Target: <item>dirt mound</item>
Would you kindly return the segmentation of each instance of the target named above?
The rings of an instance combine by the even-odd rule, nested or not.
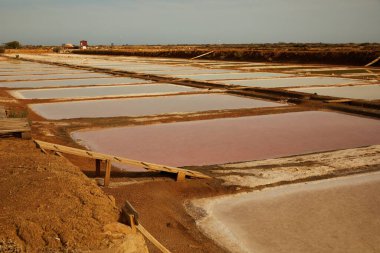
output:
[[[33,142],[29,141],[13,139],[0,139],[0,252],[79,252],[85,250],[92,250],[107,249],[119,244],[126,243],[120,238],[127,234],[129,228],[125,227],[125,233],[115,233],[105,225],[114,223],[119,219],[119,211],[116,207],[114,198],[103,193],[94,181],[90,180],[76,167],[63,158],[52,155],[46,155],[37,150]],[[135,234],[136,239],[145,244],[140,234]]]

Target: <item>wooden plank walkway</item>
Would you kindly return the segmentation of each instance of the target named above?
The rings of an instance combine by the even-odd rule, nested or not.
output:
[[[30,135],[31,129],[28,120],[25,118],[0,118],[0,134],[9,134],[20,133],[22,138],[25,139],[30,139],[31,137],[31,133]]]
[[[143,168],[147,170],[161,172],[165,172],[177,174],[177,181],[181,181],[187,177],[202,178],[210,178],[210,177],[202,173],[195,171],[162,165],[140,161],[130,159],[96,152],[79,149],[51,143],[38,140],[34,140],[37,145],[45,154],[47,150],[53,151],[59,154],[64,153],[94,159],[96,160],[96,173],[98,177],[100,173],[100,165],[101,161],[106,162],[106,172],[104,180],[104,186],[108,186],[109,184],[111,173],[111,162],[115,162],[124,164]]]

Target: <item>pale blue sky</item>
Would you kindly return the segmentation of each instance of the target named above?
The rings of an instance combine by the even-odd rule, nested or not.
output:
[[[0,43],[12,40],[18,40],[24,44],[38,44],[51,45],[69,42],[77,44],[79,40],[86,39],[91,44],[172,44],[195,43],[255,43],[296,42],[322,42],[329,43],[352,42],[380,42],[380,0],[218,0],[103,0],[0,0]]]

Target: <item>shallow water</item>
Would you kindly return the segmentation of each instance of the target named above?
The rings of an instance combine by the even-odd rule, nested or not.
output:
[[[233,85],[237,85],[253,87],[273,88],[278,87],[294,87],[326,85],[333,85],[357,83],[363,83],[363,80],[358,80],[346,78],[324,77],[296,77],[294,78],[278,78],[272,79],[250,80],[245,80],[237,81],[239,80],[231,81],[218,81],[218,83],[228,84]]]
[[[37,70],[31,69],[33,70],[12,71],[1,71],[0,69],[0,78],[3,78],[3,76],[12,76],[35,75],[42,75],[61,74],[78,74],[93,73],[91,72],[78,70],[70,69],[57,69],[41,70]]]
[[[74,139],[80,139],[87,146],[96,151],[112,154],[145,161],[174,166],[220,164],[225,163],[266,159],[301,154],[371,145],[380,143],[380,121],[371,119],[330,112],[296,112],[270,115],[195,121],[153,125],[129,127],[121,127],[79,132],[73,134]]]
[[[329,96],[339,97],[346,98],[359,99],[372,100],[376,100],[380,99],[380,85],[363,85],[359,86],[351,86],[337,87],[315,88],[306,88],[290,89],[290,90],[307,93]]]
[[[160,84],[147,84],[135,85],[115,86],[87,87],[69,88],[40,89],[26,90],[21,90],[13,91],[12,93],[15,97],[27,99],[38,99],[81,98],[97,97],[118,96],[127,96],[151,94],[164,94],[180,92],[200,91],[200,89],[189,87],[170,84]]]
[[[86,73],[80,73],[60,74],[54,74],[34,75],[27,75],[7,76],[0,76],[0,81],[25,80],[33,80],[54,79],[71,79],[92,78],[97,78],[110,77],[110,75],[102,74],[100,73],[88,72]]]
[[[226,73],[233,72],[233,70],[219,69],[195,68],[181,69],[171,68],[173,69],[167,70],[158,71],[154,74],[159,75],[166,75],[175,77],[179,75],[184,75],[209,74]]]
[[[130,84],[131,83],[149,83],[150,81],[125,77],[113,77],[111,78],[101,78],[79,79],[53,80],[31,81],[22,81],[4,82],[0,82],[0,87],[17,88],[39,88],[44,87],[77,86],[102,85]]]
[[[279,73],[261,72],[251,72],[253,73],[247,72],[238,72],[240,73],[219,74],[215,74],[195,75],[172,75],[179,78],[184,78],[196,80],[217,80],[232,79],[230,80],[239,79],[255,78],[276,77],[286,77],[291,75]]]
[[[68,102],[62,102],[42,104],[34,104],[30,106],[35,112],[48,119],[88,118],[129,116],[132,117],[176,113],[187,113],[214,110],[266,107],[285,106],[282,104],[223,94],[201,94],[199,95],[190,95],[172,96],[122,99],[107,99],[86,101]]]
[[[310,72],[313,74],[318,74],[331,75],[350,74],[365,74],[378,73],[380,72],[379,70],[365,69],[340,69],[336,70],[332,69],[333,70],[329,70],[323,69],[325,70],[309,70],[306,72]]]

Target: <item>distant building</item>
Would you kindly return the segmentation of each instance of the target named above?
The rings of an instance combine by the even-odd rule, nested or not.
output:
[[[83,49],[87,49],[88,45],[88,42],[85,40],[81,40],[80,43],[80,48]]]

